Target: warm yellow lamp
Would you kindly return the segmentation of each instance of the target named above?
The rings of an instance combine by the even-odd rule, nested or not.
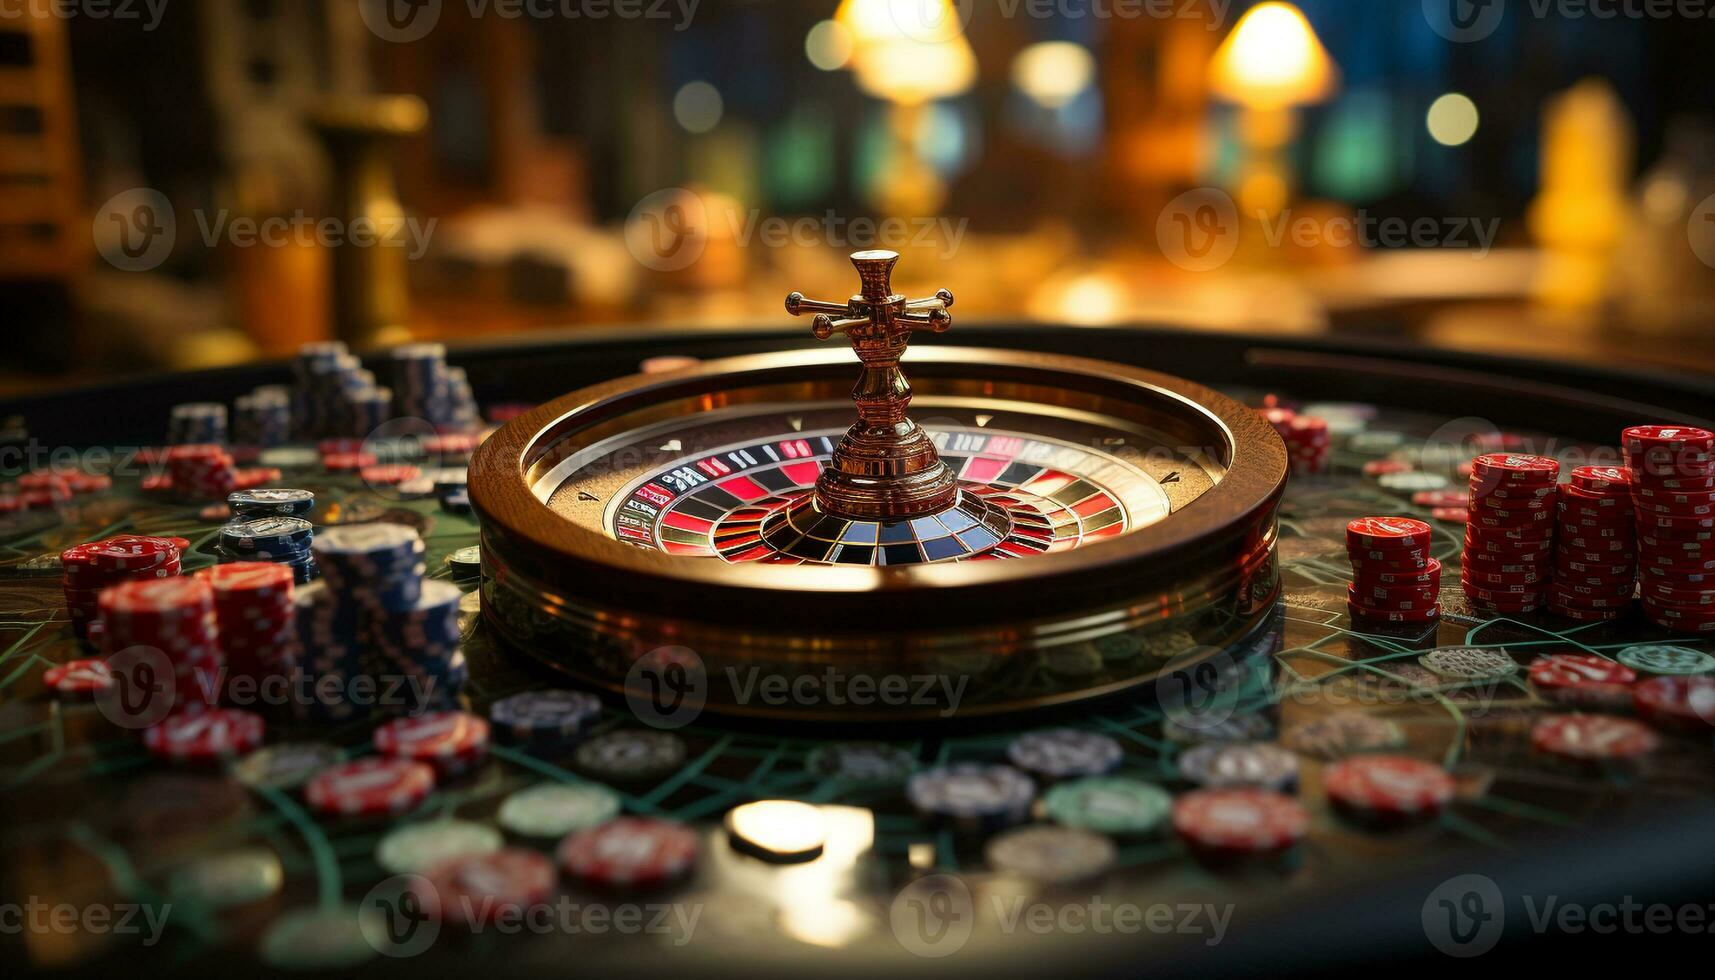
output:
[[[1338,70],[1302,12],[1290,3],[1270,1],[1248,10],[1213,56],[1209,68],[1210,90],[1216,98],[1241,107],[1238,137],[1246,152],[1238,183],[1239,204],[1244,213],[1278,214],[1290,200],[1293,179],[1281,150],[1297,135],[1296,107],[1328,100],[1338,89]]]
[[[850,66],[862,91],[893,104],[890,121],[897,153],[872,192],[883,209],[894,214],[920,214],[937,209],[945,196],[946,186],[916,150],[925,104],[967,92],[977,79],[976,59],[952,0],[842,0],[833,19],[851,38]]]

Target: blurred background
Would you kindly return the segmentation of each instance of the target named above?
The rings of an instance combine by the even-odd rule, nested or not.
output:
[[[408,339],[476,340],[526,331],[780,324],[787,290],[837,299],[856,288],[846,253],[871,246],[903,253],[896,284],[912,294],[950,286],[965,319],[1179,324],[1198,329],[1396,338],[1456,348],[1715,371],[1715,2],[1676,0],[742,0],[0,0],[0,390],[45,389],[127,373],[285,357],[306,341],[338,337],[361,349]]]

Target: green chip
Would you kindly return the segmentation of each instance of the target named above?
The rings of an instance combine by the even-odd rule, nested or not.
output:
[[[607,787],[596,783],[546,783],[514,792],[503,801],[496,818],[507,831],[526,837],[557,838],[607,822],[619,814],[621,807],[619,795]]]
[[[245,756],[234,765],[232,773],[241,783],[254,789],[271,789],[286,790],[295,789],[307,782],[318,773],[345,760],[340,748],[330,744],[305,742],[301,743],[282,743],[262,748]]]
[[[244,848],[198,859],[174,872],[168,881],[168,890],[174,900],[203,906],[216,911],[252,903],[276,894],[283,884],[283,868],[277,855],[267,848]]]
[[[492,827],[467,821],[449,819],[406,825],[385,835],[378,844],[375,857],[379,865],[390,874],[421,874],[433,866],[451,858],[495,853],[503,846],[503,836]]]
[[[260,955],[266,963],[279,969],[314,971],[349,969],[376,956],[377,950],[365,936],[363,917],[379,918],[381,912],[348,905],[327,908],[295,909],[278,917],[260,940]]]
[[[1171,796],[1164,790],[1152,784],[1124,777],[1092,777],[1059,784],[1049,790],[1043,803],[1050,819],[1067,826],[1110,834],[1142,834],[1154,831],[1171,811]]]
[[[1715,656],[1691,648],[1667,645],[1637,645],[1621,649],[1616,658],[1620,663],[1639,671],[1660,675],[1693,675],[1705,673],[1715,670]]]

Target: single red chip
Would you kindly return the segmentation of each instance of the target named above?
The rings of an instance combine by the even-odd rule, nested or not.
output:
[[[1411,518],[1395,517],[1365,517],[1349,521],[1346,530],[1348,547],[1360,551],[1425,549],[1429,547],[1433,534],[1433,528],[1425,522]]]
[[[305,799],[316,810],[331,815],[374,815],[402,813],[420,804],[435,787],[434,770],[426,764],[402,759],[370,757],[330,767],[314,776],[305,786]]]
[[[433,865],[422,874],[430,886],[423,895],[425,911],[453,924],[472,926],[516,919],[523,911],[546,902],[554,894],[558,872],[552,860],[537,851],[513,847],[490,853],[462,855]]]
[[[1504,453],[1494,453],[1479,456],[1472,460],[1473,470],[1473,479],[1482,479],[1487,482],[1526,484],[1554,483],[1557,479],[1561,464],[1552,458],[1532,455]]]
[[[691,828],[673,821],[642,817],[620,817],[597,826],[568,836],[559,845],[557,854],[560,864],[569,875],[585,884],[606,888],[652,888],[680,879],[691,870],[697,859],[700,847],[698,836]]]
[[[1436,520],[1454,523],[1465,523],[1469,521],[1471,515],[1469,510],[1463,507],[1438,507],[1431,510],[1431,516]]]
[[[320,456],[357,454],[363,451],[363,440],[354,438],[335,438],[322,440],[317,443],[317,451]]]
[[[359,473],[361,479],[366,483],[374,485],[395,485],[417,479],[421,474],[420,469],[415,466],[402,464],[369,466],[362,468]]]
[[[1638,679],[1634,670],[1616,661],[1590,654],[1554,654],[1541,657],[1529,665],[1528,674],[1532,683],[1545,690],[1562,691],[1606,690],[1613,688],[1627,688]]]
[[[1421,491],[1412,495],[1412,504],[1419,507],[1434,508],[1440,508],[1465,507],[1469,499],[1468,492],[1456,490],[1439,490],[1435,491]]]
[[[43,675],[44,685],[61,697],[85,697],[92,696],[111,687],[113,682],[111,671],[105,661],[97,659],[77,659],[49,668]]]
[[[250,711],[216,708],[193,714],[171,715],[160,723],[145,730],[144,743],[152,755],[165,760],[193,763],[209,763],[230,759],[258,748],[263,740],[265,725],[262,716]]]
[[[1308,829],[1308,815],[1297,800],[1281,793],[1251,788],[1224,788],[1192,791],[1174,801],[1171,820],[1175,831],[1192,847],[1202,851],[1229,856],[1250,856],[1276,853],[1291,847],[1304,837]]]
[[[1715,450],[1715,432],[1692,426],[1663,426],[1656,425],[1630,427],[1622,431],[1622,445],[1627,449],[1649,450],[1658,448],[1699,450],[1706,451]]]
[[[377,459],[373,454],[365,453],[335,453],[322,456],[323,467],[330,472],[347,472],[356,471],[366,467],[374,467],[377,463]]]
[[[490,733],[489,723],[479,716],[459,711],[441,711],[397,719],[377,728],[372,737],[377,750],[386,755],[429,762],[445,775],[467,768],[486,755]]]
[[[1582,713],[1552,716],[1538,721],[1532,730],[1532,743],[1537,749],[1563,758],[1580,761],[1616,760],[1634,758],[1650,753],[1659,746],[1659,738],[1645,726],[1629,719],[1607,715]]]
[[[1364,817],[1424,818],[1440,812],[1452,799],[1456,788],[1454,778],[1440,766],[1411,757],[1395,755],[1358,755],[1332,764],[1323,773],[1323,784],[1330,798],[1337,805]]]
[[[1415,468],[1410,464],[1402,461],[1392,460],[1374,460],[1363,464],[1362,471],[1365,476],[1375,477],[1413,472]]]
[[[1633,475],[1630,469],[1622,466],[1584,466],[1575,468],[1570,472],[1570,487],[1581,492],[1598,495],[1605,495],[1614,491],[1624,492],[1629,489],[1633,482]]]
[[[1637,685],[1632,690],[1632,702],[1639,716],[1658,726],[1695,731],[1715,728],[1715,675],[1665,676],[1653,678]]]

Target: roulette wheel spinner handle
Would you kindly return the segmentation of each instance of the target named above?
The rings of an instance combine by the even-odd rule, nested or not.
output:
[[[784,304],[789,315],[814,314],[812,333],[821,340],[843,332],[864,368],[852,395],[859,419],[841,439],[816,483],[815,502],[822,511],[857,520],[902,521],[953,508],[959,494],[955,476],[938,455],[930,436],[905,414],[912,398],[911,387],[899,364],[914,331],[926,329],[939,333],[951,328],[952,292],[942,288],[931,298],[912,300],[891,291],[890,276],[899,254],[886,250],[864,250],[850,256],[861,280],[860,291],[843,304],[806,299],[800,292],[791,293]]]

